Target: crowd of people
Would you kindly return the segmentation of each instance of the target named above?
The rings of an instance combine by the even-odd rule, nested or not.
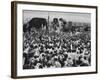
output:
[[[73,67],[90,66],[91,64],[91,41],[89,33],[91,32],[78,32],[81,34],[77,34],[76,35],[77,31],[73,33],[70,31],[66,32],[60,31],[60,33],[57,33],[55,29],[54,31],[49,33],[46,31],[41,30],[37,31],[35,28],[32,28],[29,33],[29,31],[24,32],[23,35],[23,42],[24,40],[23,45],[23,69],[32,69],[49,68],[56,68]]]

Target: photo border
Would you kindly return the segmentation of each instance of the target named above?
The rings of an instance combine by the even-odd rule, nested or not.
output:
[[[33,2],[18,1],[12,1],[11,4],[11,77],[16,79],[19,78],[30,78],[35,77],[33,78],[38,77],[46,77],[55,76],[59,76],[74,75],[89,74],[93,74],[98,72],[98,64],[97,66],[98,62],[98,53],[97,55],[98,46],[97,48],[98,42],[97,44],[98,40],[98,31],[97,33],[98,27],[97,28],[98,24],[98,20],[97,15],[98,17],[98,7],[96,6],[80,5],[66,4],[51,3],[47,3]],[[96,9],[96,21],[95,19],[96,23],[96,39],[95,37],[96,41],[96,50],[95,48],[96,52],[96,71],[92,72],[88,72],[74,73],[70,73],[56,74],[43,75],[39,75],[27,76],[17,76],[17,4],[24,4],[31,5],[29,4],[33,5],[31,4],[36,5],[43,5],[52,6],[67,7],[75,7],[79,8],[77,7],[82,8],[91,8]]]

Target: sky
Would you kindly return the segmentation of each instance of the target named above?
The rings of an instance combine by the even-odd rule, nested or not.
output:
[[[30,20],[35,17],[39,17],[48,19],[48,14],[49,16],[49,21],[52,21],[54,17],[55,18],[62,18],[66,20],[67,21],[80,22],[86,23],[90,23],[91,21],[91,14],[89,13],[82,13],[68,12],[60,12],[46,11],[41,11],[27,10],[23,10],[23,23],[26,23]]]

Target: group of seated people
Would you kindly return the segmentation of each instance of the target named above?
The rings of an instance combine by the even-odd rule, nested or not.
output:
[[[24,37],[23,50],[23,69],[32,69],[49,68],[56,68],[73,67],[90,66],[91,64],[91,41],[89,37],[90,36],[86,36],[89,34],[76,35],[72,36],[68,35],[67,37],[59,34],[57,33],[52,35],[50,34],[39,34],[39,32],[31,31],[33,32],[29,32],[32,34],[28,34],[30,33],[28,32],[23,33]],[[67,32],[66,35],[68,34]]]

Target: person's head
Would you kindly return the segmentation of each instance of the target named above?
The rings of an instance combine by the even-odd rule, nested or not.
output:
[[[84,56],[84,60],[87,60],[87,57]]]
[[[36,50],[38,46],[36,45],[34,47]]]
[[[41,65],[39,65],[39,68],[43,68],[43,66]]]
[[[35,60],[37,58],[39,57],[36,55],[34,55]]]
[[[67,58],[68,58],[68,54],[64,54],[64,57]]]
[[[58,18],[53,18],[53,22],[56,23],[58,22]]]
[[[35,61],[34,62],[34,57],[33,57],[29,59],[29,62],[34,63]]]
[[[45,57],[45,54],[42,54],[42,57]]]
[[[33,45],[31,43],[30,48],[33,48]]]
[[[79,56],[79,60],[81,60],[82,56]]]
[[[55,58],[54,57],[54,61],[57,61],[59,59]]]
[[[27,53],[25,51],[23,54],[23,57],[27,57]]]
[[[64,18],[59,18],[60,21],[64,20],[62,19]]]
[[[48,69],[51,65],[50,63],[47,63],[47,64]]]

